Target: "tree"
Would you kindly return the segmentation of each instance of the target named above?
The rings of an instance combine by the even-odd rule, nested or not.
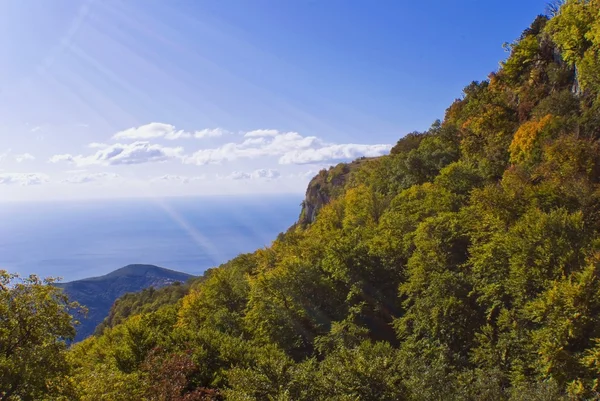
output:
[[[600,88],[600,53],[598,49],[600,44],[600,20],[597,15],[600,10],[600,2],[596,0],[585,1],[581,0],[567,0],[561,7],[558,15],[549,22],[547,29],[555,43],[559,46],[565,61],[576,68],[579,91],[591,90],[597,93]]]
[[[565,0],[552,0],[547,4],[546,9],[546,14],[550,17],[555,17],[559,13],[562,6],[565,2]]]
[[[321,364],[318,378],[322,399],[331,400],[363,400],[367,401],[384,400],[406,400],[406,390],[403,383],[403,374],[399,359],[397,355],[398,351],[386,342],[371,343],[370,341],[365,341],[355,348],[340,348],[329,355]]]
[[[51,279],[43,280],[34,275],[21,279],[17,276],[0,269],[0,400],[23,400],[44,399],[49,396],[57,396],[61,391],[61,379],[69,370],[66,359],[67,342],[73,339],[75,334],[73,313],[81,311],[77,304],[69,302],[67,296],[63,294],[61,289],[52,285],[55,280]]]
[[[146,398],[149,401],[215,401],[222,400],[222,398],[217,390],[199,387],[190,386],[190,377],[199,369],[192,359],[191,352],[167,354],[162,353],[160,348],[156,348],[148,357],[142,366],[142,371],[146,372],[147,376],[146,380],[148,383]]]

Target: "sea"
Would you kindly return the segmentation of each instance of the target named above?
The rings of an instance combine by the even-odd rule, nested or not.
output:
[[[298,218],[302,195],[211,196],[192,198],[166,198],[84,201],[0,203],[0,269],[26,276],[33,273],[41,277],[60,277],[62,282],[103,275],[129,264],[151,264],[200,276],[206,269],[225,262],[241,253],[252,252],[258,248],[270,245],[279,233],[286,231]]]

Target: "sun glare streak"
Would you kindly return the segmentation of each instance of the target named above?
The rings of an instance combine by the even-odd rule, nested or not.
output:
[[[57,57],[64,51],[69,49],[76,35],[83,25],[91,10],[96,0],[85,0],[79,9],[77,15],[72,22],[67,32],[59,42],[57,46],[40,64],[37,69],[39,74],[44,74],[48,68],[50,68],[54,63]]]
[[[160,207],[179,227],[183,229],[196,244],[201,248],[204,253],[208,254],[214,263],[218,264],[223,263],[226,261],[225,255],[218,251],[218,247],[205,235],[196,229],[190,224],[173,208],[161,198],[152,198],[156,205]]]

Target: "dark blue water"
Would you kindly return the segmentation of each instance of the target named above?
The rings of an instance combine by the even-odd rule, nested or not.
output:
[[[105,274],[128,264],[147,263],[198,275],[208,268],[222,263],[243,252],[250,252],[267,245],[297,219],[300,209],[301,195],[273,196],[181,198],[130,200],[6,203],[0,205],[0,268],[23,275],[35,273],[43,277],[61,277],[66,281]]]

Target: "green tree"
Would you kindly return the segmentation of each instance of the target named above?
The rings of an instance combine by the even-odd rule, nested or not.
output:
[[[70,302],[60,289],[51,284],[56,280],[50,279],[42,280],[34,275],[21,279],[16,275],[0,270],[0,400],[40,400],[57,397],[63,389],[65,375],[70,371],[66,359],[67,342],[73,339],[75,335],[73,314],[80,312],[78,305]]]

